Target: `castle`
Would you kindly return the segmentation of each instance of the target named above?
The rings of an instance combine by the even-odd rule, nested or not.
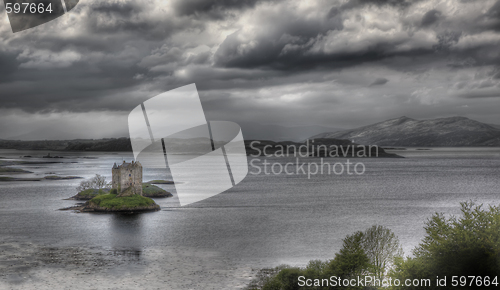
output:
[[[135,162],[127,163],[125,161],[119,166],[115,163],[112,169],[112,188],[117,190],[119,196],[126,196],[130,195],[137,194],[142,196],[142,177],[143,167],[139,162]]]

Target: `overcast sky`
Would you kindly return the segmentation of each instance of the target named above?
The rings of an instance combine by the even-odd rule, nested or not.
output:
[[[185,0],[111,1],[81,0],[77,7],[67,14],[47,24],[19,33],[12,33],[4,7],[0,8],[0,138],[34,135],[52,138],[91,138],[127,136],[127,115],[137,104],[162,92],[196,82],[208,119],[253,122],[291,126],[314,125],[342,128],[351,128],[405,115],[417,119],[457,116],[464,116],[487,123],[500,124],[500,1],[449,0],[442,1],[361,0],[333,1],[329,0],[287,1]]]

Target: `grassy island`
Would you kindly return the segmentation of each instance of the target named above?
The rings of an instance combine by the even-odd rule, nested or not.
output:
[[[169,192],[154,185],[147,183],[143,183],[142,187],[143,191],[143,197],[155,198],[172,197],[173,195]],[[105,188],[101,189],[88,189],[81,191],[71,198],[75,200],[90,200],[95,197],[106,194],[110,193],[110,189]]]
[[[17,168],[5,167],[1,167],[0,169],[0,173],[1,175],[6,174],[17,174],[28,173],[32,173],[32,172]]]
[[[48,175],[50,176],[45,176],[44,179],[49,180],[67,180],[78,179],[82,179],[82,177],[74,176],[62,176],[52,175]]]
[[[89,200],[99,195],[101,195],[108,194],[110,191],[110,189],[94,189],[90,188],[92,189],[87,189],[79,192],[79,193],[72,197],[72,199],[81,200]]]
[[[152,184],[174,184],[174,182],[173,181],[165,180],[152,180],[145,183]]]
[[[134,211],[155,211],[160,210],[160,207],[150,198],[138,195],[135,195],[123,197],[116,196],[118,195],[111,193],[107,194],[99,195],[91,199],[86,206],[86,210],[101,211],[107,212]]]
[[[143,192],[143,196],[148,197],[154,198],[165,197],[172,197],[173,195],[169,192],[157,186],[147,183],[143,183],[142,188]]]

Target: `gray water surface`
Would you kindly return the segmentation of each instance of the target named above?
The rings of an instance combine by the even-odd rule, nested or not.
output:
[[[358,230],[363,230],[375,224],[386,226],[393,230],[402,242],[405,254],[409,255],[425,234],[424,223],[433,213],[459,214],[459,202],[470,200],[480,203],[496,205],[500,204],[500,148],[441,148],[429,150],[410,149],[392,152],[408,157],[403,159],[351,159],[351,162],[363,162],[367,170],[363,175],[315,175],[308,179],[307,175],[254,175],[252,167],[245,180],[230,190],[209,199],[180,208],[176,197],[155,200],[163,209],[158,212],[135,215],[76,213],[57,209],[74,205],[75,201],[62,200],[75,194],[80,180],[25,182],[0,182],[0,237],[57,247],[77,246],[140,250],[150,247],[175,246],[218,252],[222,255],[249,265],[276,265],[282,263],[302,265],[312,259],[330,259],[340,249],[343,237]],[[114,162],[131,161],[132,155],[122,153],[96,153],[52,152],[52,155],[65,155],[65,159],[49,159],[62,163],[15,166],[35,173],[16,177],[42,177],[50,173],[91,177],[95,174],[101,174],[111,180],[111,168]],[[20,160],[19,156],[32,155],[25,161],[49,161],[40,157],[48,152],[0,150],[1,160]],[[143,181],[171,178],[165,170],[145,168]],[[267,161],[280,163],[295,162],[295,158],[271,158]],[[159,185],[163,188],[175,194],[174,185]],[[301,158],[301,162],[320,162],[313,158]],[[329,159],[331,163],[345,161],[345,159]]]

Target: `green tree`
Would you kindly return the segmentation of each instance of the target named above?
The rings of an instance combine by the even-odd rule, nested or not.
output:
[[[106,177],[102,176],[103,175],[96,174],[95,176],[87,180],[85,180],[81,181],[80,185],[76,188],[78,192],[80,192],[89,189],[97,189],[110,188],[111,184],[106,182]]]
[[[403,257],[403,251],[398,238],[391,230],[382,226],[375,225],[363,232],[362,246],[373,267],[373,273],[377,278],[382,279],[393,264],[395,257]]]
[[[299,290],[301,287],[298,286],[299,276],[303,276],[303,271],[299,268],[285,268],[280,271],[277,275],[268,281],[267,281],[262,290]]]
[[[486,210],[480,205],[476,205],[472,202],[463,202],[461,206],[461,216],[447,218],[443,215],[437,213],[428,220],[425,228],[426,235],[421,243],[414,251],[414,258],[409,258],[405,261],[399,261],[392,276],[402,279],[430,279],[435,282],[436,276],[448,277],[447,287],[436,287],[433,282],[434,289],[455,289],[450,280],[452,276],[483,276],[496,277],[500,272],[500,208],[491,206]],[[420,289],[416,287],[409,287],[405,289]]]
[[[341,289],[349,290],[360,289],[376,289],[368,285],[342,286],[327,286],[323,281],[335,276],[341,279],[355,279],[369,275],[383,275],[388,265],[392,264],[392,260],[402,254],[401,247],[397,238],[392,231],[381,226],[374,226],[363,232],[359,231],[347,236],[343,240],[342,247],[332,260],[324,262],[317,260],[313,260],[304,268],[293,268],[289,267],[280,269],[278,273],[265,280],[262,290],[293,290],[305,289],[318,290]],[[316,280],[320,286],[315,285],[300,287],[298,282],[301,275],[307,279]]]
[[[359,231],[345,239],[343,247],[340,252],[344,265],[351,267],[358,265],[363,265],[363,271],[354,271],[354,269],[347,269],[339,268],[338,270],[342,273],[347,270],[357,274],[355,275],[362,275],[374,274],[377,278],[382,279],[393,264],[395,257],[402,257],[403,253],[399,240],[395,234],[389,229],[382,226],[375,225],[363,232]]]
[[[335,258],[332,262],[332,267],[331,267],[338,276],[346,279],[362,275],[367,274],[369,270],[372,266],[368,257],[365,252],[363,248],[363,232],[357,232],[354,234],[346,237],[343,241],[343,246],[340,251],[336,254]]]

